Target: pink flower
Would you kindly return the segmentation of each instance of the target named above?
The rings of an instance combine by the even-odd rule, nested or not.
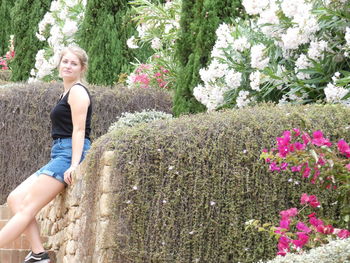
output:
[[[276,162],[272,162],[269,167],[270,171],[280,171],[280,167],[276,165],[278,164]]]
[[[289,246],[290,240],[289,238],[285,236],[281,236],[279,239],[277,247],[278,247],[278,253],[276,254],[280,255],[285,256],[287,252],[291,251],[290,250]]]
[[[312,143],[317,146],[322,146],[324,145],[330,147],[332,145],[330,141],[329,140],[324,138],[323,135],[323,134],[320,130],[313,132],[313,136]]]
[[[350,163],[345,166],[348,170],[349,172],[350,170]]]
[[[342,154],[346,155],[347,159],[348,158],[350,157],[350,148],[348,144],[347,144],[345,140],[339,140],[338,144],[337,144],[339,152]]]
[[[159,72],[158,72],[153,75],[156,77],[160,77],[162,74]]]
[[[296,226],[297,229],[306,233],[310,233],[311,231],[311,229],[306,225],[302,222],[298,222]]]
[[[302,167],[301,165],[297,165],[299,166],[295,166],[291,167],[291,171],[294,172],[300,172]]]
[[[337,235],[340,239],[344,239],[350,237],[350,232],[348,230],[344,229],[340,230],[337,234]]]
[[[316,167],[314,170],[314,174],[312,179],[311,182],[312,184],[316,184],[315,183],[317,179],[320,174],[320,172]]]
[[[297,215],[298,213],[298,212],[297,208],[289,208],[291,209],[281,211],[280,213],[282,220],[285,219],[290,219],[288,218],[293,217]]]
[[[310,141],[311,143],[311,138],[308,133],[304,132],[302,136],[302,139],[304,143],[304,145],[307,145]]]
[[[310,224],[316,227],[321,226],[319,225],[324,225],[323,221],[319,219],[318,219],[315,217],[310,217],[309,222]]]
[[[309,218],[314,217],[315,217],[316,213],[314,212],[308,215]]]
[[[291,241],[296,247],[301,248],[308,242],[309,238],[310,237],[306,234],[302,232],[298,232],[297,234],[298,236],[298,240],[293,240]]]
[[[307,166],[309,165],[307,163],[306,166],[304,170],[302,175],[304,178],[308,178],[310,174],[311,169]]]
[[[328,234],[332,234],[334,231],[334,229],[332,225],[325,225],[327,226],[322,225],[318,225],[316,228],[317,232],[328,235]]]
[[[294,145],[297,151],[298,150],[304,150],[305,149],[305,145],[299,142],[295,142]]]
[[[294,133],[295,131],[295,135],[297,138],[300,134],[300,130],[297,128],[293,128]]]
[[[280,167],[282,171],[283,170],[286,170],[288,166],[288,163],[283,162]]]
[[[318,201],[316,196],[315,195],[311,195],[309,196],[305,193],[303,193],[301,197],[301,204],[305,204],[309,203],[311,207],[316,207],[320,206],[320,203]]]
[[[318,160],[317,164],[318,164],[322,166],[326,164],[326,161],[322,155],[320,154],[319,160]]]
[[[291,222],[291,220],[287,219],[284,219],[280,220],[280,228],[289,230],[289,226]]]

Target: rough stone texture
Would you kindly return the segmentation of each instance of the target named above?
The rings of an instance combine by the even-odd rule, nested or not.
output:
[[[113,155],[113,151],[107,151],[101,156],[99,174],[94,175],[94,179],[96,186],[95,203],[93,208],[87,201],[89,195],[87,182],[85,173],[88,163],[84,161],[75,174],[73,179],[75,183],[58,196],[39,213],[38,220],[42,227],[42,233],[48,236],[46,247],[52,250],[56,253],[56,263],[111,263],[109,260],[113,245],[113,229],[111,226],[111,200],[115,186],[110,185],[112,159]]]

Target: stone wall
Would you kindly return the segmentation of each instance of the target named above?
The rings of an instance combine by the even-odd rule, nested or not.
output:
[[[111,158],[113,154],[112,150],[103,154],[99,164],[99,168],[96,174],[88,176],[94,176],[94,178],[88,178],[86,172],[88,168],[89,162],[85,161],[81,164],[74,176],[74,184],[69,187],[42,210],[38,217],[38,221],[41,226],[41,231],[43,236],[49,236],[45,248],[56,252],[57,263],[110,263],[112,258],[113,236],[114,227],[112,227],[111,218],[111,200],[113,193],[112,184],[110,183],[111,175]],[[91,189],[91,182],[94,184]]]

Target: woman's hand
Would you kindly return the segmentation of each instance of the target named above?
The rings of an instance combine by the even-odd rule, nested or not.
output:
[[[68,185],[72,184],[72,172],[74,172],[77,167],[77,165],[72,165],[69,167],[70,168],[66,170],[64,174],[64,180]]]

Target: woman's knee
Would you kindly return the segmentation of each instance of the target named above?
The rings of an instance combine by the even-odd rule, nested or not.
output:
[[[8,195],[7,199],[7,203],[11,210],[14,212],[18,211],[20,209],[22,201],[23,201],[23,197],[14,191],[13,191]]]

